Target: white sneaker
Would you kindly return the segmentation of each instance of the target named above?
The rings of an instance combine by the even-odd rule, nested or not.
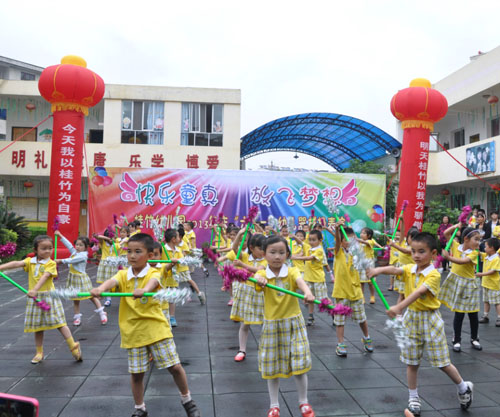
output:
[[[202,306],[203,305],[206,303],[206,297],[204,293],[204,292],[201,291],[198,295],[198,297]]]
[[[481,351],[482,349],[482,347],[478,340],[471,340],[471,344],[474,349]]]
[[[103,311],[104,312],[100,312],[100,317],[101,323],[102,325],[106,325],[108,321],[107,313]]]
[[[76,326],[80,326],[81,324],[81,320],[82,314],[75,314],[74,316],[73,325]]]
[[[462,394],[458,393],[458,397],[461,408],[464,410],[468,409],[472,402],[473,398],[473,387],[474,387],[473,383],[469,381],[465,381],[466,385],[467,384],[468,388],[466,392]]]
[[[461,345],[458,341],[457,343],[454,343],[453,346],[453,351],[458,352],[462,351],[461,350]]]

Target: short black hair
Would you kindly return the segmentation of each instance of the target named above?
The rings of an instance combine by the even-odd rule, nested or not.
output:
[[[436,238],[431,233],[425,232],[420,232],[415,234],[412,238],[412,242],[419,242],[423,243],[429,248],[431,252],[438,249],[438,244]]]
[[[183,226],[179,226],[177,230],[179,234],[180,237],[183,238],[185,234],[185,230]]]
[[[80,236],[75,240],[75,244],[77,241],[81,241],[84,245],[87,250],[90,245],[90,240],[85,236]]]
[[[496,238],[493,237],[488,239],[485,242],[488,246],[493,247],[496,253],[500,248],[500,240]]]
[[[130,233],[130,230],[128,226],[125,225],[121,227],[120,230],[120,231],[125,230],[127,234],[127,237]]]
[[[284,224],[286,225],[281,226],[280,231],[282,231],[286,229],[288,230],[288,225]]]
[[[309,235],[312,236],[310,235],[315,235],[320,241],[323,240],[323,236],[321,232],[322,231],[320,231],[316,229],[315,229],[311,231]]]
[[[160,242],[155,241],[153,245],[153,250],[155,249],[159,249],[161,253],[162,249],[162,246]]]
[[[131,226],[136,228],[140,227],[141,223],[139,220],[135,220],[131,222],[130,221],[129,226]]]
[[[306,234],[304,230],[300,229],[296,231],[295,234],[297,235],[298,233],[302,234],[305,239]]]
[[[355,235],[355,234],[354,230],[350,227],[344,227],[345,234],[348,235]],[[345,240],[345,237],[343,233],[342,232],[340,233],[341,241]],[[338,227],[340,227],[339,225]]]
[[[41,242],[47,240],[53,243],[53,241],[51,237],[47,235],[37,235],[33,241],[33,243],[35,252],[35,256],[39,245]]]
[[[418,229],[417,228],[413,226],[408,230],[406,238],[411,238],[413,241],[413,239],[416,235],[420,233]]]
[[[154,242],[153,238],[149,235],[145,233],[138,233],[132,236],[131,236],[128,242],[128,243],[137,242],[142,243],[148,252],[153,252],[154,250]]]
[[[176,229],[170,228],[168,229],[166,229],[164,235],[165,240],[167,243],[177,236],[178,232]]]
[[[498,215],[498,211],[496,210],[492,210],[490,213],[490,215],[494,214]]]
[[[188,225],[192,228],[190,229],[194,229],[195,225],[193,221],[188,221],[184,223],[190,224]]]
[[[370,239],[373,237],[374,232],[371,228],[367,227],[365,227],[362,229],[362,233],[364,231],[367,235],[369,240]]]
[[[264,235],[260,234],[253,234],[248,243],[249,248],[256,247],[260,248],[264,250],[265,242],[266,242],[266,238]]]
[[[265,254],[265,251],[266,253],[268,247],[271,245],[278,243],[283,243],[285,246],[287,254],[287,258],[291,256],[291,252],[290,248],[286,239],[279,235],[273,235],[266,239],[265,238],[263,249]]]

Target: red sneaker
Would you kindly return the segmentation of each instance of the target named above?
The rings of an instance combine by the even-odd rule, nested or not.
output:
[[[315,414],[310,404],[305,403],[307,404],[302,404],[300,407],[300,409],[302,417],[315,417]]]
[[[240,351],[239,351],[235,357],[234,360],[237,362],[242,362],[246,357],[246,352]]]
[[[233,304],[233,299],[232,298],[228,301],[227,305],[229,306],[232,306]]]
[[[280,417],[280,411],[279,407],[272,407],[268,412],[268,413],[267,417]]]

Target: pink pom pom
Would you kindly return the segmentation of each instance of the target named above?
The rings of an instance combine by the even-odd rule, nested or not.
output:
[[[224,220],[224,216],[223,212],[220,212],[218,218],[218,223],[222,223]]]
[[[207,257],[215,263],[217,260],[218,256],[209,248],[204,248],[203,251],[207,256]]]
[[[314,218],[315,216],[315,211],[313,208],[311,211],[311,218]]]
[[[108,233],[108,237],[112,239],[115,237],[115,234],[112,227],[110,226],[108,226],[107,229]]]
[[[333,315],[337,315],[350,316],[352,313],[352,309],[349,307],[345,305],[341,304],[337,304],[333,309]]]
[[[118,223],[118,216],[115,214],[113,214],[113,220],[115,225],[119,224]]]
[[[442,262],[445,259],[440,255],[439,254],[436,258],[435,263],[434,261],[434,266],[435,268],[439,268],[441,266]]]
[[[328,298],[324,298],[321,300],[321,304],[319,304],[318,308],[320,312],[323,312],[330,313],[331,309],[327,306],[332,306],[332,302]]]
[[[402,211],[404,211],[407,207],[409,203],[409,201],[408,200],[404,200],[402,204]]]
[[[49,304],[42,300],[38,301],[35,300],[35,304],[41,309],[45,311],[49,311],[51,307],[50,306]]]
[[[467,223],[467,218],[471,212],[472,210],[471,206],[467,205],[469,206],[465,206],[462,208],[462,212],[460,215],[458,219],[459,222],[465,224]]]
[[[350,216],[346,213],[345,212],[344,218],[346,222],[346,223],[350,223],[351,221]]]
[[[237,281],[242,282],[247,281],[252,274],[244,269],[239,269],[230,264],[228,264],[223,267],[222,271],[222,275],[224,282],[224,288],[228,290],[230,288],[233,281]]]
[[[251,223],[254,221],[258,214],[259,210],[257,206],[254,206],[250,207],[247,217],[245,220],[245,224]]]
[[[325,298],[321,300],[321,304],[319,306],[319,311],[321,312],[325,312],[332,316],[337,315],[342,315],[347,316],[351,315],[352,311],[353,310],[349,307],[342,304],[338,304],[333,307],[333,305],[332,301],[327,298]]]
[[[60,221],[59,216],[56,215],[54,218],[54,222],[52,228],[53,231],[55,231],[59,230],[59,225]]]

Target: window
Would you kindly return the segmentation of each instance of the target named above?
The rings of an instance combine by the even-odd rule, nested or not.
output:
[[[21,71],[21,80],[31,80],[29,81],[35,80],[35,74],[33,74]]]
[[[497,118],[491,120],[491,137],[494,137],[500,135],[500,120],[497,116]]]
[[[7,114],[7,110],[5,109],[0,108],[0,140],[6,140],[7,127],[6,118]]]
[[[500,195],[495,192],[487,192],[487,213],[491,213],[491,211],[498,210],[500,203]]]
[[[37,130],[36,128],[31,131],[32,132],[26,133],[32,129],[31,127],[12,127],[12,138],[11,140],[13,141],[18,138],[19,141],[37,141]],[[25,134],[26,134],[24,137],[20,138],[20,137]]]
[[[451,208],[454,209],[459,209],[461,210],[465,205],[465,194],[458,194],[456,195],[452,195],[451,198]]]
[[[122,132],[121,143],[144,144],[152,144],[159,145],[163,144],[164,126],[164,102],[132,101],[122,101]]]
[[[223,105],[219,104],[182,103],[181,138],[181,145],[186,146],[212,146],[219,147],[223,146]]]
[[[469,141],[469,143],[474,143],[479,142],[480,138],[480,134],[477,134],[470,136]]]
[[[461,129],[454,132],[453,131],[454,143],[454,147],[459,147],[465,145],[465,140],[464,129]]]
[[[103,142],[103,130],[95,129],[90,129],[89,132],[89,138],[88,142],[91,143],[98,143],[102,144]]]

